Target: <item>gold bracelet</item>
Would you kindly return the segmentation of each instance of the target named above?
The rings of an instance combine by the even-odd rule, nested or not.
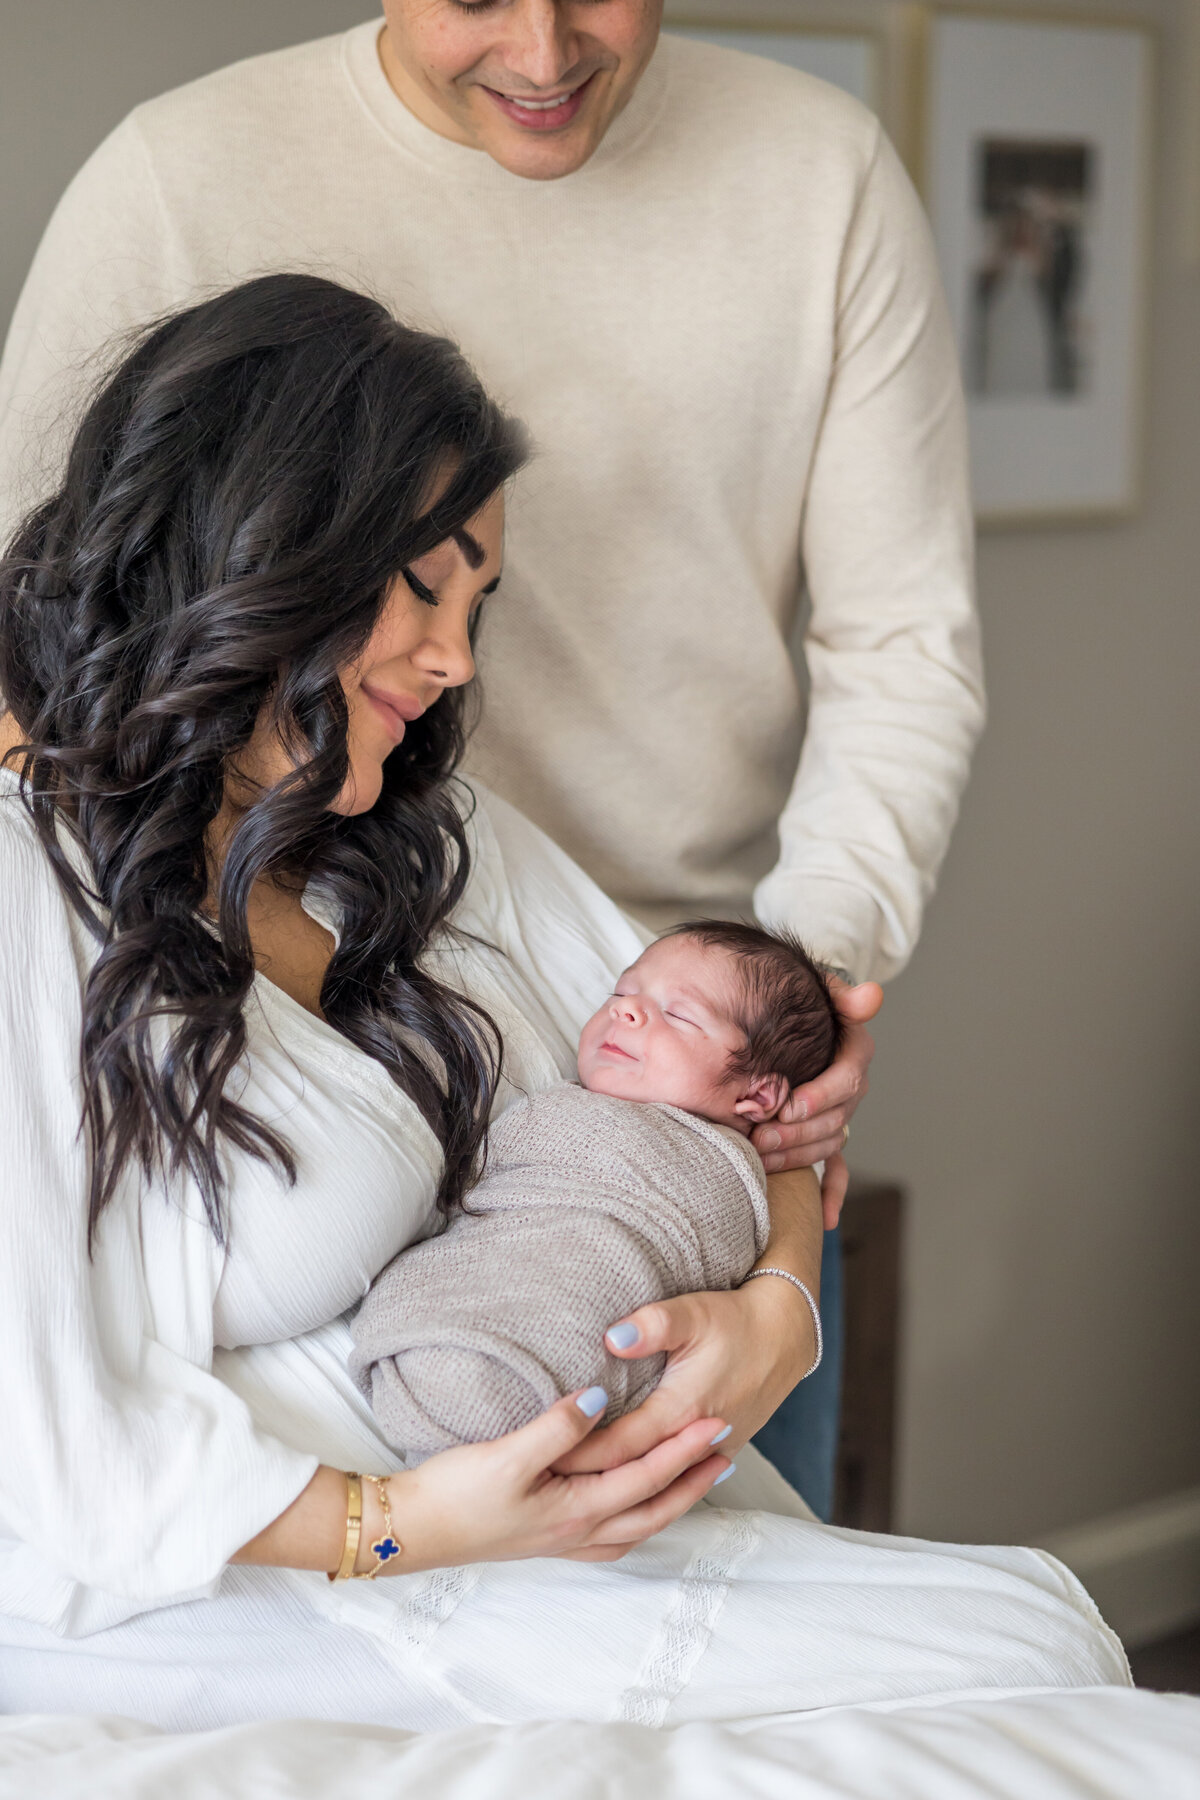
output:
[[[362,1523],[362,1478],[358,1472],[346,1472],[347,1490],[347,1516],[346,1533],[342,1556],[338,1569],[328,1574],[330,1583],[352,1577],[358,1552]]]
[[[376,1487],[384,1516],[385,1528],[382,1537],[369,1546],[376,1560],[368,1570],[358,1573],[354,1578],[373,1580],[391,1558],[400,1555],[403,1547],[393,1534],[388,1483],[388,1477],[371,1475],[366,1478]]]

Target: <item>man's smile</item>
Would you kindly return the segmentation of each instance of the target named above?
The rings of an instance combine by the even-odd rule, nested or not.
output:
[[[560,128],[572,122],[580,110],[595,78],[594,73],[572,90],[546,98],[519,98],[481,83],[483,90],[504,114],[527,130],[536,131],[548,131]]]

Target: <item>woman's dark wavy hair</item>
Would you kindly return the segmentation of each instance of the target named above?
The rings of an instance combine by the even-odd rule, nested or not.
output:
[[[288,1144],[226,1091],[247,1042],[243,1010],[255,973],[246,906],[257,878],[316,883],[341,914],[341,934],[319,997],[327,1021],[384,1066],[429,1122],[444,1150],[443,1207],[459,1201],[478,1168],[503,1045],[489,1015],[421,970],[419,959],[465,889],[469,860],[462,813],[449,780],[464,746],[464,692],[447,690],[384,763],[382,795],[368,813],[348,818],[328,811],[348,777],[347,708],[339,674],[363,650],[396,575],[465,526],[524,460],[520,430],[495,406],[452,343],[399,325],[377,302],[311,275],[279,274],[254,280],[168,318],[149,331],[98,391],[76,433],[60,490],[24,520],[0,566],[0,688],[27,740],[16,752],[24,799],[66,894],[101,946],[83,994],[83,1123],[92,1145],[88,1241],[125,1167],[195,1178],[216,1236],[224,1236],[222,1139],[296,1176]],[[228,764],[247,743],[265,706],[297,763],[294,771],[245,809],[230,840],[215,895],[215,931],[200,915],[211,885],[205,834],[222,803]],[[59,842],[60,823],[79,839],[93,876],[82,882]]]

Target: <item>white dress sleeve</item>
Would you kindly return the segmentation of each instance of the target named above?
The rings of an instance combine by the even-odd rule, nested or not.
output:
[[[79,1056],[83,973],[91,954],[8,776],[0,777],[0,1473],[0,1608],[68,1632],[81,1629],[81,1590],[101,1590],[115,1600],[104,1620],[211,1588],[231,1555],[283,1511],[308,1483],[318,1462],[255,1429],[245,1404],[212,1375],[212,1302],[223,1256],[194,1198],[152,1190],[139,1199],[137,1179],[125,1181],[102,1218],[93,1256],[89,1257],[86,1228],[88,1149],[80,1128]]]
[[[973,536],[964,409],[954,346],[928,226],[896,154],[880,132],[844,248],[833,376],[809,480],[802,551],[813,611],[804,649],[812,682],[808,722],[797,778],[780,820],[780,862],[755,890],[755,911],[766,924],[793,926],[822,954],[862,978],[895,975],[911,954],[950,834],[984,711],[973,585]]]

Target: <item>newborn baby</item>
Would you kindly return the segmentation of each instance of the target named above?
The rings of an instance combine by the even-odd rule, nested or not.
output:
[[[377,1278],[354,1322],[353,1368],[385,1433],[409,1467],[454,1444],[488,1440],[523,1425],[567,1392],[602,1384],[613,1417],[640,1403],[662,1375],[664,1356],[624,1362],[605,1351],[602,1334],[611,1323],[652,1300],[739,1285],[764,1251],[768,1229],[765,1175],[748,1133],[778,1112],[790,1092],[828,1067],[840,1043],[841,1027],[825,978],[797,941],[749,926],[706,921],[678,928],[652,944],[618,980],[615,992],[583,1028],[578,1053],[579,1085],[565,1082],[512,1107],[490,1128],[484,1176],[440,1235],[406,1250]]]

